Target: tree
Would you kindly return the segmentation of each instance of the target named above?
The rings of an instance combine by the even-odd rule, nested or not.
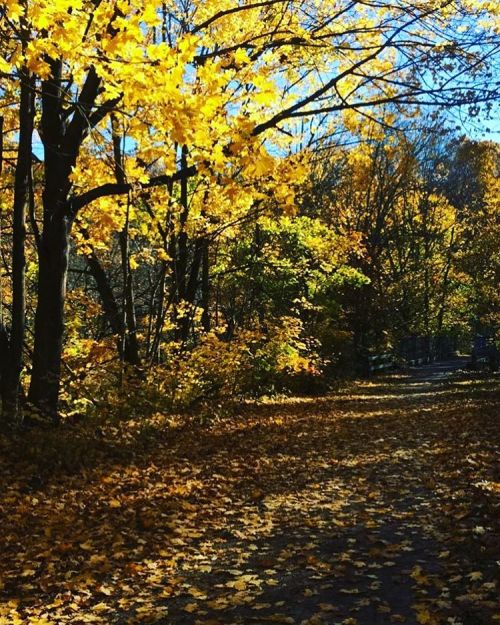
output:
[[[450,138],[435,124],[429,127],[420,119],[408,127],[406,132],[386,130],[381,133],[380,128],[371,123],[371,137],[365,125],[368,140],[359,145],[342,150],[332,149],[329,155],[319,161],[313,185],[315,191],[309,202],[319,207],[320,213],[333,229],[360,234],[363,253],[350,260],[369,280],[360,290],[345,292],[344,305],[348,311],[355,344],[359,350],[394,347],[400,339],[411,334],[438,335],[460,323],[462,310],[455,310],[455,316],[451,315],[453,290],[450,285],[456,278],[457,270],[455,257],[462,234],[456,209],[446,196],[442,186],[448,172],[444,156]],[[329,165],[336,150],[339,154],[333,176]]]
[[[478,332],[485,333],[494,337],[500,324],[500,304],[498,292],[498,286],[500,274],[500,210],[499,201],[500,147],[498,143],[487,141],[474,141],[462,138],[452,144],[448,161],[448,174],[443,186],[443,191],[457,209],[460,226],[463,232],[463,243],[457,256],[457,267],[461,271],[468,308],[469,320]]]

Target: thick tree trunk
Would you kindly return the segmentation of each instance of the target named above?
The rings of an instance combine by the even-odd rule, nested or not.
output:
[[[25,331],[25,313],[26,303],[25,270],[26,209],[28,202],[30,190],[30,177],[33,127],[34,121],[34,85],[27,69],[23,68],[20,72],[21,78],[21,86],[19,120],[20,124],[14,187],[13,218],[12,267],[12,317],[8,352],[4,378],[2,382],[2,417],[12,422],[19,417],[19,400],[22,365],[22,354]]]
[[[71,172],[76,163],[82,142],[88,134],[110,111],[110,104],[94,109],[100,85],[100,79],[94,67],[90,66],[72,115],[66,115],[65,104],[68,95],[65,91],[62,76],[63,63],[61,59],[48,58],[52,76],[42,82],[41,94],[42,110],[39,132],[44,145],[45,188],[43,194],[43,230],[38,248],[39,255],[38,298],[35,319],[33,365],[28,399],[36,410],[55,421],[58,421],[58,403],[64,330],[64,310],[68,264],[70,231],[76,210],[69,199],[71,190]]]
[[[44,415],[48,416],[56,423],[58,419],[58,402],[64,329],[64,304],[65,300],[71,223],[66,216],[55,213],[52,220],[45,224],[40,246],[39,261],[38,300],[35,318],[35,335],[33,365],[28,401]]]

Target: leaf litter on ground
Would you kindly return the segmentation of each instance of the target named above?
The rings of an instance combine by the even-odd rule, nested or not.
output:
[[[361,383],[327,397],[283,399],[245,405],[238,415],[204,426],[176,427],[159,435],[154,443],[118,459],[110,452],[77,472],[43,472],[43,468],[14,459],[11,440],[2,439],[2,458],[0,593],[0,625],[55,625],[67,623],[212,625],[283,623],[302,625],[368,625],[398,623],[429,625],[489,625],[499,622],[496,573],[499,481],[496,475],[498,382],[458,376],[438,384],[394,376]]]

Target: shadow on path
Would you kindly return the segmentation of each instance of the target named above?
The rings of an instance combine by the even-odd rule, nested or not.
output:
[[[216,422],[211,429],[180,432],[126,466],[100,466],[87,474],[52,481],[42,492],[27,492],[13,480],[2,494],[4,559],[0,562],[0,623],[28,622],[31,615],[51,623],[97,623],[175,625],[212,625],[284,623],[302,625],[492,625],[496,604],[495,562],[498,558],[495,455],[498,451],[498,381],[453,374],[464,362],[456,360],[364,382],[324,398],[296,398],[246,407],[240,416]]]

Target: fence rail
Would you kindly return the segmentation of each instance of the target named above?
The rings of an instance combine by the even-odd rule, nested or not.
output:
[[[361,358],[361,368],[364,375],[370,376],[376,373],[390,370],[402,365],[411,366],[418,366],[453,357],[457,350],[457,343],[453,337],[445,336],[410,336],[402,339],[394,351],[379,353],[370,353]],[[476,369],[487,366],[495,372],[500,366],[500,352],[491,337],[475,336],[469,366]]]
[[[367,357],[366,367],[368,375],[371,375],[379,371],[384,371],[394,369],[396,366],[396,359],[392,353],[383,353],[385,354],[371,355]]]
[[[375,354],[369,354],[364,357],[362,368],[365,374],[369,376],[381,371],[388,371],[402,365],[411,366],[417,366],[452,357],[456,352],[457,347],[456,342],[451,336],[411,336],[403,338],[394,351]]]

